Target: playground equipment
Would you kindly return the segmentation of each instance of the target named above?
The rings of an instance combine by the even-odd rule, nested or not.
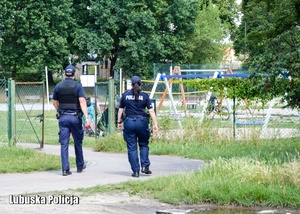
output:
[[[171,85],[176,75],[181,75],[181,72],[180,67],[176,66],[175,66],[173,70],[172,74],[174,77],[172,77],[167,81],[166,88],[159,103],[157,108],[160,109],[166,97],[167,93],[171,92]],[[183,104],[185,107],[186,109],[186,100],[185,98],[183,85],[184,84],[180,83],[180,91],[182,96],[182,100]],[[182,78],[180,77],[177,79],[182,80]],[[152,98],[151,95],[150,93],[150,98]],[[162,79],[165,81],[165,80],[163,77]],[[173,101],[173,98],[172,99]]]
[[[165,84],[166,88],[165,92],[167,92],[169,96],[171,103],[172,108],[173,106],[174,114],[177,115],[178,113],[178,112],[174,103],[174,100],[170,89],[170,85],[171,81],[168,82],[167,78],[163,76],[162,77],[160,73],[158,73],[153,87],[149,97],[151,98],[149,99],[153,99],[154,94],[159,80],[161,79],[159,78],[163,78],[163,80]],[[159,104],[157,108],[159,109],[160,108],[163,101],[166,95],[163,95],[162,101]],[[180,120],[178,120],[178,123],[181,130],[182,130],[182,125]]]
[[[154,85],[150,94],[150,98],[153,98],[157,85],[159,80],[163,80],[166,87],[159,104],[158,106],[158,110],[160,109],[168,93],[169,97],[171,104],[175,114],[178,114],[174,101],[174,100],[171,89],[171,85],[174,79],[177,79],[182,80],[182,78],[216,78],[220,78],[221,73],[217,71],[216,71],[212,74],[194,74],[182,75],[181,72],[180,67],[176,66],[175,66],[173,70],[172,75],[167,75],[158,73],[155,81]],[[184,90],[183,85],[184,84],[180,83],[180,89],[182,101],[184,108],[185,111],[190,104],[191,108],[195,108],[196,104],[197,105],[201,103],[198,101],[193,100],[192,102],[187,102]],[[208,104],[211,94],[210,90],[207,94],[203,109],[201,113],[200,122],[201,123],[204,117]],[[222,98],[221,99],[220,104],[222,104]],[[166,78],[170,78],[169,80]]]
[[[160,109],[165,99],[167,94],[168,94],[171,103],[171,107],[174,111],[174,115],[178,115],[178,113],[174,100],[172,93],[171,86],[174,79],[182,80],[184,78],[232,78],[236,77],[247,78],[250,76],[247,74],[234,74],[230,68],[228,70],[229,74],[226,72],[215,71],[214,73],[206,74],[194,74],[182,75],[180,68],[181,67],[175,66],[171,75],[167,75],[158,73],[156,78],[152,89],[150,94],[150,98],[153,98],[157,85],[160,80],[163,80],[165,87],[166,87],[158,106],[158,110]],[[233,129],[233,134],[235,137],[235,126],[250,126],[254,125],[258,126],[262,126],[261,135],[267,129],[269,120],[271,116],[272,110],[275,100],[272,100],[269,105],[266,116],[263,120],[253,120],[248,118],[244,121],[240,120],[236,120],[235,111],[235,99],[231,100],[227,98],[225,100],[226,104],[226,108],[228,109],[230,115],[230,119],[232,122],[234,130]],[[212,93],[211,90],[207,92],[206,98],[203,104],[203,107],[200,113],[199,123],[202,123],[206,113],[209,102]],[[182,101],[186,111],[188,104],[185,95],[182,83],[180,83],[180,89]],[[226,89],[224,89],[224,97],[220,97],[219,105],[222,106],[223,98],[226,97]],[[180,128],[182,131],[182,125],[180,120],[177,120]],[[251,111],[250,107],[247,105],[247,111]],[[247,104],[247,100],[243,101]],[[197,103],[192,103],[195,105]],[[233,107],[233,111],[232,109],[231,105]]]
[[[150,99],[152,99],[156,90],[157,85],[160,80],[163,80],[166,88],[158,105],[157,109],[159,110],[165,100],[167,93],[171,102],[171,106],[174,112],[174,115],[178,115],[178,112],[176,106],[174,102],[174,99],[172,94],[171,85],[174,79],[177,79],[182,80],[182,78],[206,78],[211,77],[215,78],[218,77],[219,73],[217,71],[213,74],[193,74],[183,75],[182,76],[181,71],[179,66],[175,66],[171,75],[167,75],[159,73],[158,73],[152,89],[150,95]],[[180,89],[182,101],[185,111],[186,111],[188,105],[190,105],[194,108],[197,103],[196,102],[188,103],[187,104],[184,90],[183,85],[184,84],[180,83]],[[202,116],[202,120],[201,118],[202,121],[207,107],[207,102],[206,103],[201,114]],[[182,129],[181,121],[177,119],[180,129]],[[211,93],[209,92],[208,91],[207,101],[210,99],[210,97]],[[166,78],[170,78],[169,80]]]

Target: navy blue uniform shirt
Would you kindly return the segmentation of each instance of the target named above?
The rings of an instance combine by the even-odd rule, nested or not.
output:
[[[125,112],[126,116],[135,115],[143,116],[147,116],[146,108],[149,109],[153,108],[151,101],[148,94],[144,92],[141,91],[139,94],[139,100],[135,100],[134,92],[133,89],[132,89],[123,93],[121,98],[119,107],[125,109]]]

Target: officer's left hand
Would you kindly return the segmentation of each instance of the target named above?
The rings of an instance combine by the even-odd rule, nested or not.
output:
[[[121,130],[123,129],[123,123],[119,123],[118,125],[118,129]]]
[[[155,123],[153,126],[153,131],[155,134],[158,130],[158,127]]]
[[[85,120],[85,127],[89,127],[90,125],[90,119],[87,117]]]

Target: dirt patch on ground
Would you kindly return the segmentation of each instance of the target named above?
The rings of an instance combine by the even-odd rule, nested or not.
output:
[[[90,196],[80,196],[80,193],[73,192],[69,192],[65,195],[79,197],[79,203],[72,204],[64,204],[56,203],[56,204],[49,202],[49,197],[58,197],[65,194],[55,193],[30,194],[30,196],[37,196],[43,198],[45,197],[44,203],[39,204],[35,203],[26,204],[22,204],[22,200],[20,203],[20,195],[9,196],[5,197],[5,196],[0,197],[0,209],[2,213],[8,213],[19,214],[27,213],[38,214],[42,213],[61,214],[61,213],[68,214],[79,214],[85,213],[94,214],[121,214],[155,214],[158,210],[182,209],[182,207],[159,202],[159,201],[152,199],[145,199],[138,196],[131,196],[127,193],[103,193],[97,194]],[[25,197],[27,195],[21,195]]]
[[[133,196],[126,193],[99,193],[88,196],[82,196],[81,193],[71,190],[63,193],[54,192],[48,193],[32,194],[27,196],[37,196],[46,198],[66,196],[76,198],[76,197],[80,200],[72,205],[64,203],[52,203],[48,200],[44,203],[36,204],[37,203],[24,204],[15,202],[20,199],[20,195],[8,196],[4,196],[0,197],[0,207],[1,213],[16,214],[22,214],[26,213],[35,214],[45,213],[58,214],[64,213],[65,214],[119,214],[176,214],[196,213],[225,214],[239,213],[241,214],[266,213],[287,214],[285,213],[299,214],[300,210],[282,210],[258,207],[247,208],[226,206],[227,207],[222,207],[210,204],[180,205],[177,206],[157,201],[159,200],[143,198],[137,196]],[[27,195],[21,195],[26,197]]]

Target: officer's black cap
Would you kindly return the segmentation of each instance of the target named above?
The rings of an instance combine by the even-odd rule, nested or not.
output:
[[[138,83],[142,81],[141,80],[140,77],[136,76],[132,76],[131,81],[132,84]]]
[[[68,65],[65,69],[65,74],[68,76],[73,76],[75,74],[76,70],[74,66],[70,65]]]

